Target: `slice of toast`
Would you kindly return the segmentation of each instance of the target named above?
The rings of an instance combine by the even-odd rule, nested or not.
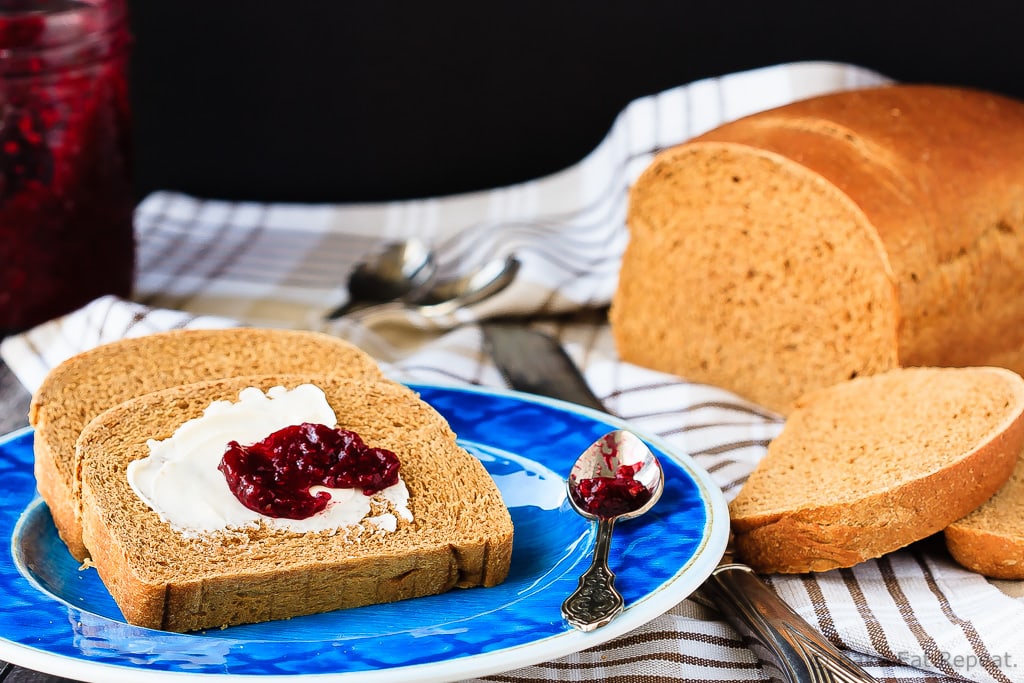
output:
[[[83,533],[94,565],[129,623],[162,630],[185,631],[257,622],[441,593],[454,587],[493,586],[506,579],[511,559],[513,524],[496,485],[479,460],[460,447],[446,420],[408,388],[393,382],[338,379],[320,374],[227,379],[182,386],[134,398],[99,415],[83,431],[78,445],[82,457]],[[323,389],[340,426],[359,433],[368,446],[386,448],[398,456],[413,518],[391,532],[339,530],[298,533],[263,525],[189,535],[175,530],[134,493],[125,474],[129,462],[150,455],[146,440],[168,438],[184,421],[198,417],[213,400],[236,401],[242,388],[292,387],[309,382]]]
[[[321,372],[347,377],[382,378],[380,369],[369,355],[344,340],[313,332],[248,328],[209,330],[177,330],[117,341],[76,355],[53,369],[33,396],[28,417],[34,429],[35,476],[40,494],[49,507],[57,530],[75,559],[83,560],[89,555],[81,539],[79,466],[76,461],[75,444],[80,432],[93,417],[124,400],[157,390],[197,381],[242,375],[300,372]]]
[[[994,368],[905,368],[845,382],[804,396],[730,507],[737,554],[759,572],[796,573],[846,567],[880,556],[940,531],[987,501],[1009,478],[1024,444],[1024,379],[1009,370]]]
[[[1024,579],[1024,453],[1021,453],[1012,477],[993,497],[979,508],[946,528],[944,534],[947,547],[955,560],[966,568],[993,578],[1002,579]]]

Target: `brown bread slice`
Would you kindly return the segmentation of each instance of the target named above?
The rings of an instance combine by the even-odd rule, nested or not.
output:
[[[903,368],[838,384],[812,393],[800,400],[765,456],[729,507],[738,555],[759,572],[799,573],[845,567],[880,556],[940,531],[987,501],[1009,478],[1024,444],[1024,379],[1012,371],[996,368]]]
[[[347,380],[322,375],[236,378],[182,386],[136,398],[99,415],[82,433],[79,444],[83,459],[84,538],[96,569],[130,623],[163,630],[184,631],[263,621],[440,593],[454,587],[493,586],[506,578],[511,558],[513,524],[496,485],[479,461],[456,444],[455,436],[445,419],[408,388],[393,382]],[[174,530],[133,493],[125,476],[128,462],[148,455],[147,438],[165,439],[184,421],[198,416],[215,399],[235,400],[244,387],[295,386],[306,381],[323,388],[341,426],[358,432],[368,445],[387,448],[398,454],[414,520],[385,535],[362,534],[357,542],[343,533],[299,533],[261,528],[187,538]]]
[[[1012,477],[993,497],[979,508],[946,528],[944,534],[947,546],[954,559],[966,568],[993,578],[1004,579],[1024,579],[1024,453],[1021,453]]]
[[[211,330],[178,330],[118,341],[75,355],[52,370],[32,397],[29,418],[34,430],[35,477],[40,494],[49,507],[57,530],[75,559],[82,560],[89,554],[82,542],[80,514],[80,486],[74,446],[81,430],[94,416],[132,397],[186,383],[240,375],[303,372],[319,372],[345,377],[382,377],[381,371],[369,355],[341,339],[313,332],[248,328]]]
[[[898,85],[825,95],[745,117],[660,153],[632,187],[627,221],[630,233],[610,314],[617,349],[624,360],[726,388],[784,415],[806,391],[899,366],[1002,366],[1024,372],[1024,101],[960,88]]]

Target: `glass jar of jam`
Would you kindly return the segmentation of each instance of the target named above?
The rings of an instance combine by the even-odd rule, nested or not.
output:
[[[134,272],[133,209],[130,120],[126,69],[130,39],[124,0],[0,0],[0,336],[23,329],[70,311],[105,293],[130,296]]]

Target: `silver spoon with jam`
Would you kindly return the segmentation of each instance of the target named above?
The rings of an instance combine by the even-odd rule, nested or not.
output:
[[[614,586],[615,576],[608,564],[612,533],[617,521],[636,518],[649,510],[661,496],[664,486],[664,473],[655,455],[639,437],[629,431],[617,430],[604,435],[585,450],[573,465],[567,480],[568,499],[573,509],[584,517],[597,523],[597,534],[591,567],[580,577],[578,589],[562,603],[562,614],[570,625],[582,631],[590,631],[607,624],[624,610],[624,599]]]

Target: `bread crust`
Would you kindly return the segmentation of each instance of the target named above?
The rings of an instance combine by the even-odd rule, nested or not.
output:
[[[165,630],[186,631],[276,619],[440,593],[456,587],[493,586],[505,580],[511,561],[513,531],[511,518],[491,477],[478,460],[458,446],[447,422],[407,387],[384,380],[347,380],[313,374],[235,378],[182,386],[142,396],[110,409],[93,420],[81,435],[80,450],[83,456],[83,533],[94,566],[130,624]],[[166,438],[180,423],[199,414],[214,399],[234,400],[244,387],[294,386],[308,382],[323,388],[341,424],[360,433],[369,445],[393,449],[399,457],[414,519],[390,533],[322,532],[302,534],[260,527],[188,538],[175,531],[133,493],[124,474],[129,461],[148,455],[147,438]]]
[[[965,568],[993,578],[1015,580],[1024,579],[1024,521],[1021,517],[1021,502],[1024,498],[1024,451],[1016,461],[1012,477],[996,494],[977,509],[944,529],[945,542],[952,557]]]
[[[750,494],[766,500],[772,497],[752,475],[746,497],[743,490],[731,506],[736,555],[760,573],[796,573],[825,571],[854,565],[865,560],[875,558],[937,533],[987,501],[1012,475],[1024,442],[1024,379],[1004,369],[986,368],[954,371],[997,373],[1013,383],[1015,400],[1006,417],[994,422],[986,437],[943,467],[923,469],[906,482],[869,493],[836,491],[837,503],[820,505],[802,504],[771,510],[759,510],[764,504],[751,501]],[[772,468],[801,465],[790,460],[771,462],[772,444],[762,466]],[[829,388],[806,397],[806,405],[828,398]],[[862,467],[883,473],[886,463],[867,462]],[[791,435],[786,447],[796,453],[793,438],[799,443],[800,433]],[[864,401],[883,401],[885,397],[865,392]],[[806,463],[803,468],[830,467],[827,457],[819,464]],[[920,368],[887,372],[890,377]],[[899,467],[914,468],[914,462],[897,463]],[[827,444],[816,444],[819,449],[827,449]]]
[[[1019,293],[1024,274],[1024,102],[970,89],[899,84],[821,96],[739,119],[659,154],[632,187],[627,221],[631,233],[610,315],[619,355],[625,360],[729,389],[785,415],[803,393],[849,378],[905,366],[999,365],[1024,373],[1024,300]],[[866,230],[880,249],[856,243]],[[888,274],[891,294],[879,280]]]
[[[112,342],[74,356],[52,370],[32,397],[28,418],[34,429],[34,468],[40,495],[49,507],[59,534],[76,560],[83,561],[89,554],[82,541],[80,475],[74,446],[80,432],[93,417],[122,401],[153,391],[192,382],[240,375],[319,371],[354,377],[383,377],[373,358],[344,340],[313,332],[251,328],[231,328],[211,330],[175,330]]]
[[[989,531],[964,528],[954,525],[944,530],[944,536],[948,550],[954,559],[966,569],[995,579],[1016,580],[1024,579],[1024,543],[1019,536],[995,533]]]

